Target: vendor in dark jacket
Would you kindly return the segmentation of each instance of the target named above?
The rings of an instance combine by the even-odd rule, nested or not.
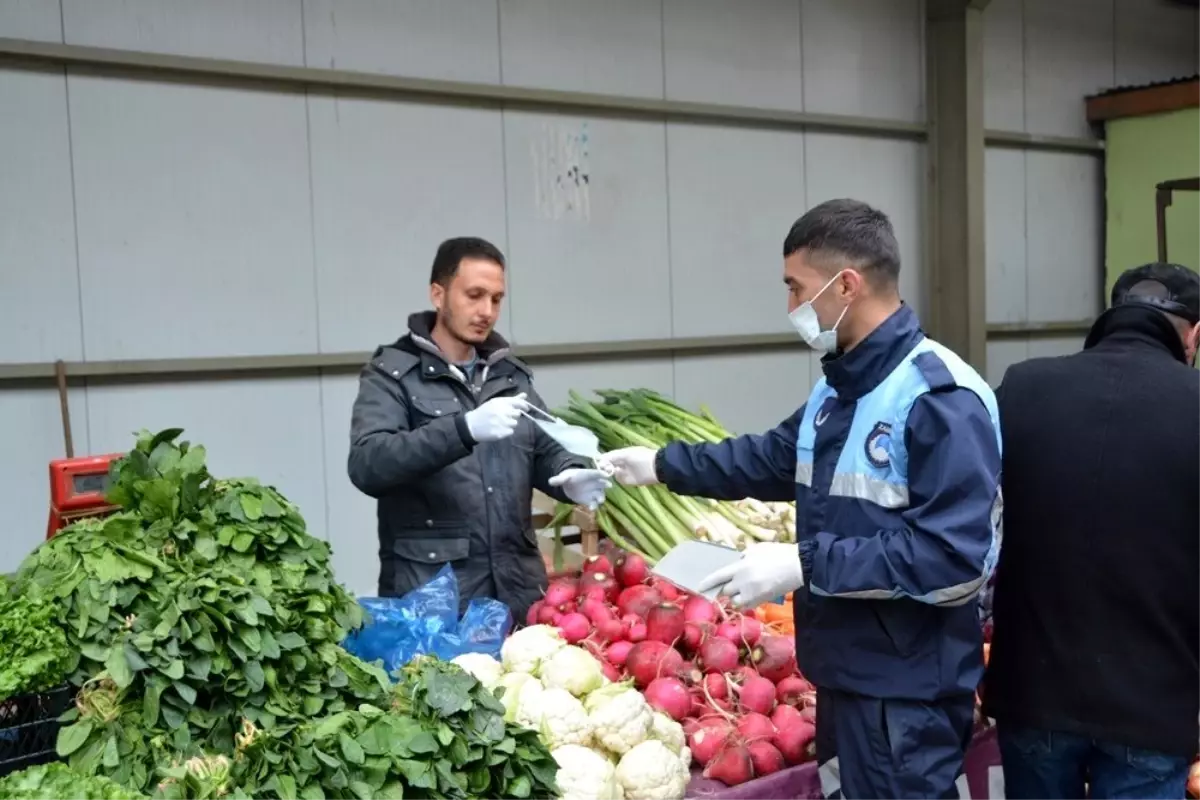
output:
[[[533,387],[530,368],[512,355],[506,343],[494,330],[505,293],[505,259],[497,247],[479,238],[454,238],[441,243],[434,260],[429,294],[435,310],[410,316],[408,333],[393,344],[379,347],[361,373],[359,392],[353,408],[348,473],[355,487],[377,499],[381,566],[379,596],[400,596],[428,582],[446,562],[455,570],[463,607],[473,597],[493,597],[507,604],[518,621],[546,587],[547,575],[531,522],[532,489],[537,488],[557,499],[595,507],[602,502],[610,480],[586,460],[569,454],[525,416],[532,406],[545,407]]]
[[[1004,539],[996,573],[993,644],[983,691],[985,713],[997,719],[1007,798],[1182,798],[1187,772],[1200,742],[1200,375],[1193,366],[1200,340],[1200,277],[1185,267],[1157,262],[1125,272],[1113,287],[1111,308],[1097,319],[1080,354],[1025,361],[1009,368],[997,393],[1003,436]]]

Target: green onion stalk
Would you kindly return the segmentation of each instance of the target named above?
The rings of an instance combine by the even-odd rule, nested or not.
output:
[[[638,553],[653,563],[678,544],[690,540],[708,541],[740,549],[756,541],[794,541],[795,512],[793,503],[765,502],[750,498],[733,502],[678,496],[661,486],[633,487],[614,485],[596,513],[597,525],[620,548]],[[732,436],[705,407],[697,415],[650,389],[636,389],[628,391],[596,390],[597,400],[590,400],[572,390],[567,407],[554,411],[565,422],[587,428],[598,437],[603,452],[637,445],[658,449],[675,440],[692,444],[720,442]]]

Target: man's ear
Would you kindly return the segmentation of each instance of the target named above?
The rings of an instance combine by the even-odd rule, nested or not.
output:
[[[430,298],[434,311],[441,312],[445,297],[445,288],[442,284],[434,282],[430,286]]]
[[[1187,351],[1189,361],[1194,363],[1198,351],[1200,351],[1200,323],[1196,323],[1190,330],[1185,340],[1185,351]]]

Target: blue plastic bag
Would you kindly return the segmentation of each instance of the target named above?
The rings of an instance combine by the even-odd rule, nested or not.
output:
[[[457,581],[451,565],[444,565],[431,581],[399,598],[360,597],[358,603],[365,609],[367,620],[362,629],[350,635],[343,644],[348,652],[368,662],[380,660],[389,674],[402,667],[418,655],[427,654],[448,660],[465,653],[484,653],[499,659],[501,646],[512,626],[511,612],[505,604],[490,598],[472,598],[460,622],[457,616],[460,600]]]

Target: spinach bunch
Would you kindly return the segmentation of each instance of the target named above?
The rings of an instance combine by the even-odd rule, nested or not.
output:
[[[59,623],[55,605],[45,600],[22,595],[6,595],[7,587],[0,580],[0,701],[16,695],[39,691],[61,685],[71,669],[72,651],[68,644],[66,635]]]
[[[207,472],[204,448],[176,441],[183,431],[172,429],[155,435],[140,433],[135,448],[112,467],[109,498],[124,510],[102,520],[84,520],[57,535],[30,555],[17,574],[17,588],[30,596],[54,601],[75,657],[73,680],[83,688],[59,735],[59,753],[82,772],[106,774],[131,787],[145,790],[156,780],[156,766],[174,754],[234,754],[237,735],[246,722],[266,731],[385,698],[390,687],[386,674],[346,653],[338,644],[363,621],[361,609],[331,575],[329,545],[309,535],[298,510],[274,489],[249,479],[217,480]]]
[[[234,783],[250,795],[289,798],[453,798],[457,800],[481,797],[528,798],[556,798],[556,763],[535,732],[504,721],[504,706],[473,677],[454,665],[428,657],[420,657],[402,669],[391,704],[387,709],[365,705],[287,730],[279,728],[249,736],[233,765]]]
[[[112,780],[99,776],[86,776],[60,762],[29,767],[0,778],[0,800],[41,800],[45,798],[75,798],[79,800],[144,800],[145,796],[129,790]]]

